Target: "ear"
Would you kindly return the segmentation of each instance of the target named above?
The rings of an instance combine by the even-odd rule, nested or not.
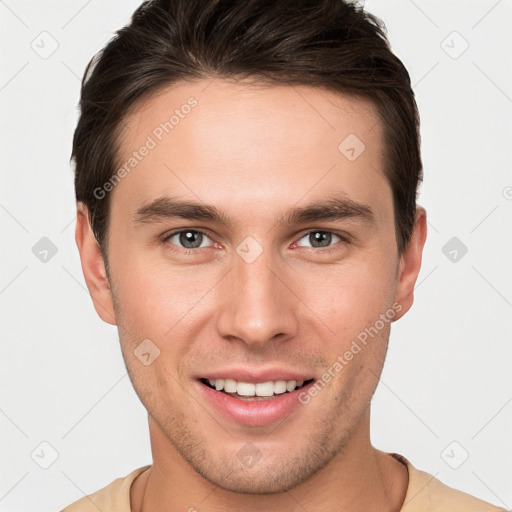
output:
[[[109,281],[108,280],[102,253],[94,235],[89,220],[88,208],[80,201],[77,205],[77,221],[76,225],[75,238],[80,255],[82,269],[86,283],[96,311],[102,320],[112,325],[116,325],[116,321]]]
[[[392,320],[395,321],[402,317],[411,307],[414,299],[414,288],[421,266],[423,248],[427,237],[426,210],[422,207],[418,205],[415,215],[415,221],[411,238],[400,259],[397,280],[397,285],[395,295],[395,301],[403,307]]]

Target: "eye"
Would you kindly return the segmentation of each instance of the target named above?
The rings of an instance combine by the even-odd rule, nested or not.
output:
[[[335,237],[341,241],[345,241],[345,239],[339,235],[332,232],[326,231],[316,230],[305,234],[300,240],[305,239],[310,242],[311,245],[306,245],[306,247],[318,248],[322,248],[331,247],[331,242],[333,241],[333,237]],[[302,246],[299,241],[296,245]]]
[[[192,229],[188,229],[184,230],[178,231],[172,233],[168,235],[164,238],[164,242],[168,242],[179,247],[184,250],[190,250],[199,249],[204,247],[208,247],[210,245],[203,243],[207,240],[210,240],[208,236],[201,231]]]
[[[196,250],[215,245],[214,243],[208,244],[208,240],[212,242],[209,236],[202,231],[194,229],[183,229],[169,234],[163,239],[164,243],[169,243],[178,247],[177,251],[188,253],[196,252]],[[339,241],[343,241],[347,242],[346,238],[333,232],[320,230],[316,230],[309,232],[302,236],[296,246],[301,246],[310,247],[316,249],[324,249],[324,252],[327,251]],[[300,241],[304,239],[310,244],[303,245]]]

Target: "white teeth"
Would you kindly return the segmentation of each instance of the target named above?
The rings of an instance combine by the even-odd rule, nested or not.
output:
[[[255,391],[256,395],[261,397],[266,396],[272,396],[274,393],[274,386],[272,382],[266,382],[264,383],[257,383],[255,387]]]
[[[297,384],[297,381],[293,380],[291,381],[287,381],[286,385],[287,391],[291,392],[292,391],[296,388]]]
[[[241,395],[242,396],[255,396],[256,392],[255,391],[255,384],[250,383],[238,382],[236,389],[237,394]]]
[[[233,379],[208,379],[210,385],[218,391],[222,391],[223,390],[228,393],[237,393],[238,395],[252,397],[250,396],[269,397],[278,394],[294,391],[297,387],[301,387],[305,382],[292,380],[287,381],[283,380],[262,382],[256,384],[237,381]]]
[[[225,379],[224,382],[224,390],[229,393],[236,393],[237,391],[237,383],[235,380],[231,379]]]
[[[287,388],[286,381],[281,380],[279,381],[275,381],[274,384],[274,393],[277,394],[281,394],[286,392]]]

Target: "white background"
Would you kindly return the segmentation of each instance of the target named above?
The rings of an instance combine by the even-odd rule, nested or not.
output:
[[[410,72],[420,111],[425,179],[418,202],[428,210],[429,232],[413,310],[393,326],[387,362],[374,400],[372,435],[376,448],[405,455],[414,465],[449,484],[500,506],[512,509],[512,380],[510,371],[512,358],[512,177],[510,151],[512,140],[511,0],[451,1],[367,0],[366,9],[384,19],[393,48]],[[151,461],[146,414],[131,386],[121,357],[116,328],[100,322],[86,290],[74,240],[75,211],[72,171],[69,162],[82,73],[89,59],[126,23],[139,1],[113,0],[34,1],[8,0],[0,3],[2,58],[0,69],[1,153],[0,219],[2,230],[0,309],[2,330],[0,418],[1,444],[0,511],[54,511]],[[57,247],[57,253],[44,264],[32,253],[32,247],[45,236]],[[469,251],[455,263],[441,249],[456,236]],[[44,60],[30,45],[51,49],[52,38],[59,44],[55,52]],[[51,462],[52,449],[39,443],[48,442],[59,456],[47,470],[37,465]]]

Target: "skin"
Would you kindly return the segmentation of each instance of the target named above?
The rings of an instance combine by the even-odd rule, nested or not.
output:
[[[306,405],[300,406],[282,421],[264,426],[243,426],[225,418],[201,398],[195,377],[202,369],[210,371],[239,363],[256,369],[274,365],[302,371],[319,378],[379,316],[399,304],[394,322],[410,309],[426,236],[426,211],[418,206],[412,238],[403,254],[398,257],[391,190],[384,175],[382,127],[371,103],[316,88],[277,86],[264,89],[219,79],[176,84],[142,102],[129,114],[121,140],[119,163],[125,162],[155,128],[193,95],[199,104],[110,192],[109,273],[88,222],[86,207],[78,205],[76,236],[86,283],[100,318],[119,327],[122,352],[133,386],[147,410],[153,459],[152,467],[136,479],[131,489],[132,511],[185,510],[303,511],[358,510],[399,511],[409,482],[406,467],[386,453],[373,447],[370,440],[370,404],[385,360],[391,321]],[[287,210],[326,198],[334,192],[371,207],[376,219],[372,226],[353,218],[288,225],[281,220]],[[205,221],[171,218],[138,224],[133,220],[136,210],[153,199],[168,195],[216,206],[224,211],[232,223],[226,226]],[[196,252],[188,255],[178,235],[163,242],[162,237],[180,228],[196,228],[207,232]],[[367,148],[355,161],[349,161],[337,148],[348,134],[356,134]],[[257,240],[263,251],[253,263],[246,262],[235,250],[248,235]],[[151,339],[161,354],[147,367],[133,353],[143,339]],[[252,467],[243,466],[236,454],[248,441],[258,448],[262,458]],[[308,233],[315,230],[333,233],[327,248],[315,246]],[[350,235],[344,242],[335,235]]]

